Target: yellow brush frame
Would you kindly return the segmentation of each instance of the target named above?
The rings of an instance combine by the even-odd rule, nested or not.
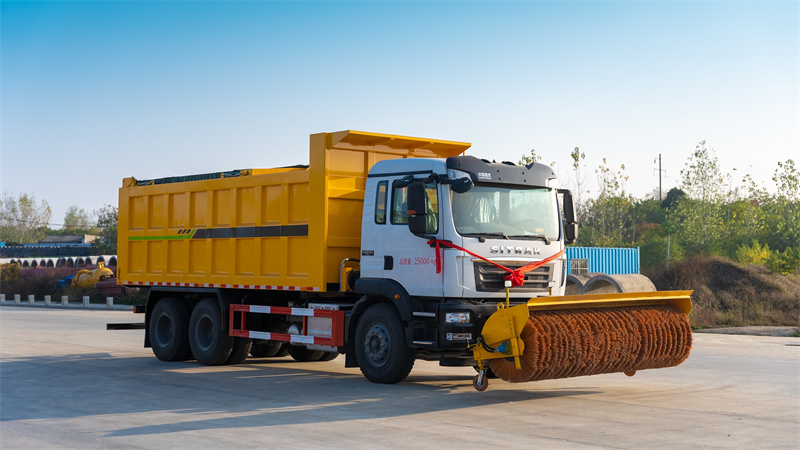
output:
[[[672,305],[688,316],[692,308],[690,296],[692,291],[662,291],[612,294],[599,294],[532,298],[527,303],[511,307],[499,303],[497,311],[486,320],[478,343],[472,346],[473,358],[477,361],[479,370],[486,370],[485,360],[514,357],[516,369],[521,369],[519,358],[524,350],[524,344],[520,336],[523,328],[531,313],[543,311],[640,306]]]

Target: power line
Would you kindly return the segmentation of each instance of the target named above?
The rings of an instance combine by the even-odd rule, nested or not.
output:
[[[44,223],[36,221],[26,220],[0,216],[0,220],[13,221],[19,223],[33,224],[43,226],[61,226],[59,227],[67,226],[71,226],[66,224],[52,223]],[[97,226],[96,224],[89,224],[90,227]]]

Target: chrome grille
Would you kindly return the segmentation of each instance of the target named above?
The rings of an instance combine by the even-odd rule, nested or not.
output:
[[[509,274],[509,273],[491,264],[481,261],[473,261],[476,284],[477,291],[502,291],[505,287],[503,277]],[[516,290],[521,290],[533,292],[547,292],[550,282],[553,276],[553,263],[539,267],[524,274],[525,278],[523,286],[513,288]],[[501,264],[510,269],[516,269],[528,264],[527,263],[521,264]]]

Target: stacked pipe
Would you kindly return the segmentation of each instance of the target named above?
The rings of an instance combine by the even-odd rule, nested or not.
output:
[[[500,378],[509,382],[521,382],[619,372],[631,373],[637,370],[676,366],[688,358],[692,341],[691,330],[687,316],[673,306],[635,306],[620,308],[606,308],[534,312],[520,334],[525,346],[520,358],[521,370],[516,369],[513,358],[492,359],[488,361],[490,369]]]

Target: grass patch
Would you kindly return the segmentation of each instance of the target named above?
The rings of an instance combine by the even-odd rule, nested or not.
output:
[[[75,275],[80,268],[59,267],[61,268],[46,268],[22,269],[14,271],[4,270],[3,277],[0,281],[0,293],[5,294],[7,299],[13,299],[15,294],[20,294],[22,301],[27,301],[27,295],[34,295],[35,299],[41,301],[47,295],[51,296],[52,301],[59,303],[61,296],[67,295],[72,302],[81,301],[84,296],[89,296],[91,304],[105,304],[107,295],[96,289],[82,289],[70,286],[68,282],[62,281],[67,277]],[[134,288],[126,288],[125,293],[113,295],[115,305],[144,305],[149,288]],[[4,268],[10,265],[3,265]]]

